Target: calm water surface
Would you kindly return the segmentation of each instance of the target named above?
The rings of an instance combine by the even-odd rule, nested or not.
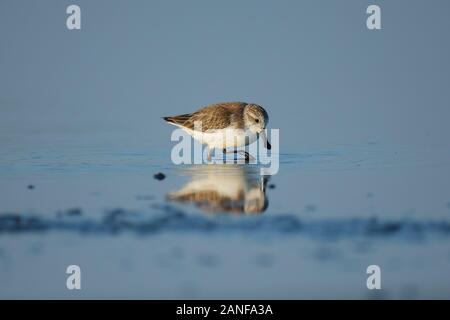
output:
[[[374,143],[314,147],[280,154],[280,172],[274,176],[262,178],[256,165],[214,165],[176,166],[170,163],[170,146],[160,149],[119,140],[106,143],[88,141],[81,144],[67,144],[68,139],[51,138],[35,146],[32,139],[22,146],[4,141],[0,157],[0,269],[0,297],[180,298],[383,298],[450,297],[450,284],[445,274],[450,266],[450,181],[449,177],[450,151],[438,148],[424,150],[395,148]],[[365,268],[371,264],[381,265],[383,272],[383,292],[378,294],[365,288]],[[83,271],[83,289],[75,293],[65,289],[65,266],[78,263]],[[167,177],[159,182],[152,176],[159,171]]]

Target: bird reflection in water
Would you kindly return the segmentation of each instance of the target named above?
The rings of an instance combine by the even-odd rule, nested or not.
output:
[[[193,166],[183,169],[183,173],[190,177],[190,181],[177,191],[171,192],[167,195],[167,200],[187,204],[193,204],[205,212],[212,213],[258,214],[264,212],[268,206],[268,199],[266,195],[266,187],[269,177],[260,175],[259,168],[234,164],[223,164],[225,165],[203,166]]]

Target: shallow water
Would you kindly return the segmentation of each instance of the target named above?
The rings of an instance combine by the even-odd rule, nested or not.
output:
[[[296,153],[280,154],[280,172],[270,177],[259,176],[259,166],[242,164],[175,166],[170,163],[169,148],[78,147],[63,148],[52,146],[21,150],[6,144],[0,156],[0,191],[2,198],[0,221],[0,256],[1,298],[30,297],[139,298],[450,298],[450,286],[446,273],[450,265],[450,214],[449,201],[450,179],[445,175],[450,165],[450,153],[446,150],[397,150],[369,143],[364,145],[346,145],[311,149]],[[65,289],[65,268],[70,264],[80,265],[83,273],[83,289],[76,293]],[[366,267],[377,263],[382,269],[382,291],[369,291],[366,287]],[[152,176],[158,172],[163,172],[166,178],[160,181]]]

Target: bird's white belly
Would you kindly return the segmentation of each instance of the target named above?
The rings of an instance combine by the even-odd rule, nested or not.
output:
[[[207,144],[211,148],[224,148],[239,147],[247,145],[252,143],[257,140],[257,134],[249,130],[237,129],[221,129],[209,132],[204,132],[189,130],[189,134],[195,139],[203,144]]]

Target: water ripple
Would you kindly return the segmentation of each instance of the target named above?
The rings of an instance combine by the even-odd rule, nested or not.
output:
[[[280,214],[260,216],[199,215],[187,213],[173,206],[166,204],[154,205],[148,212],[117,209],[106,211],[100,218],[96,219],[86,216],[81,212],[75,215],[69,210],[65,214],[59,213],[53,217],[26,214],[8,213],[0,214],[0,234],[11,233],[21,233],[59,231],[99,234],[116,234],[122,232],[132,232],[144,235],[151,235],[164,232],[224,233],[222,232],[257,234],[296,234],[310,236],[321,239],[365,237],[380,237],[384,238],[401,237],[421,239],[425,236],[450,236],[450,222],[445,220],[420,220],[404,219],[394,220],[380,219],[376,217],[368,218],[349,218],[318,220],[303,220],[292,214]]]

